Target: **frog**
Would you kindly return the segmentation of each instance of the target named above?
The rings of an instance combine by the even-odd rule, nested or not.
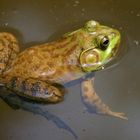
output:
[[[103,25],[98,22],[94,20],[88,20],[83,27],[74,31],[66,33],[59,38],[58,40],[50,42],[32,46],[22,51],[20,51],[19,43],[15,36],[8,32],[1,32],[0,35],[0,85],[11,91],[20,97],[26,98],[35,102],[50,104],[55,104],[60,102],[64,100],[64,96],[66,92],[64,85],[70,82],[79,79],[83,79],[80,81],[81,89],[81,94],[82,100],[85,105],[90,112],[96,111],[97,114],[99,114],[116,117],[118,118],[128,120],[124,113],[112,111],[101,99],[97,94],[94,89],[94,76],[90,76],[86,77],[88,75],[104,68],[104,66],[114,59],[117,55],[119,51],[121,37],[120,32],[116,29]]]

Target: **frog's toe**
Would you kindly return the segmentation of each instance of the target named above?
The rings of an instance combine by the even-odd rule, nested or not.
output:
[[[108,114],[109,115],[122,119],[127,120],[129,119],[125,116],[125,113],[121,112],[117,112],[109,111]]]
[[[47,89],[45,96],[46,94],[46,101],[53,103],[56,103],[62,101],[64,96],[64,93],[59,89],[54,86],[50,86],[48,90]],[[45,97],[44,96],[44,98],[45,98]]]

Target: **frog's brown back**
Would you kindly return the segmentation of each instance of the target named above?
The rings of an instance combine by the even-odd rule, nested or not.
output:
[[[11,69],[9,69],[6,73],[5,71],[5,76],[8,77],[18,76],[26,78],[30,77],[35,78],[40,78],[38,79],[43,80],[60,81],[58,82],[73,80],[73,78],[76,78],[76,73],[80,74],[81,70],[79,66],[79,61],[78,59],[80,51],[80,47],[79,47],[75,37],[73,35],[72,37],[62,38],[59,40],[54,42],[36,46],[32,47],[31,47],[20,53],[18,57],[13,61]]]
[[[16,38],[11,34],[6,32],[1,32],[0,35],[0,76],[5,70],[9,69],[11,63],[17,56],[19,52],[18,42]]]

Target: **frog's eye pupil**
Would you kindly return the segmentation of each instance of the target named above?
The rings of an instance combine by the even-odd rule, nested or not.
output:
[[[109,39],[106,37],[104,37],[101,41],[101,42],[100,46],[102,50],[106,50],[106,49],[109,44]]]
[[[109,42],[109,40],[105,40],[103,43],[104,46],[107,46]]]

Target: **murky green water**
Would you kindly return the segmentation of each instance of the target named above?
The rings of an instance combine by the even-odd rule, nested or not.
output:
[[[109,139],[116,140],[120,139],[127,140],[139,140],[140,120],[139,122],[140,114],[140,89],[139,84],[140,78],[139,74],[140,68],[140,37],[139,33],[140,15],[139,7],[140,3],[139,0],[129,1],[97,0],[92,1],[76,0],[67,1],[65,0],[58,0],[54,1],[50,0],[28,0],[20,1],[0,0],[0,31],[9,31],[15,34],[19,40],[22,49],[24,49],[32,44],[48,41],[51,41],[57,38],[62,34],[80,27],[89,19],[94,19],[104,24],[117,28],[121,31],[123,39],[121,44],[128,48],[125,52],[118,65],[112,68],[101,71],[96,73],[96,79],[95,84],[96,90],[105,103],[112,107],[113,110],[125,112],[130,120],[128,121],[122,121],[117,119],[89,114],[85,112],[85,109],[80,98],[80,86],[76,85],[69,88],[69,94],[66,94],[65,101],[60,104],[45,106],[44,108],[58,117],[68,124],[77,135],[80,140],[84,140],[86,139],[91,140],[95,139],[98,140]],[[68,132],[57,127],[51,121],[47,121],[44,117],[30,113],[31,112],[20,110],[13,110],[0,99],[0,136],[1,140],[24,140],[39,139],[44,140],[48,139],[59,140],[71,140],[75,138]]]

